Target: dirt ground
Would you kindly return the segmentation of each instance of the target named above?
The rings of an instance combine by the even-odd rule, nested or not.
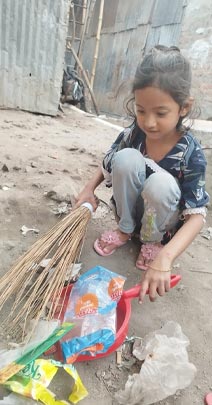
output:
[[[24,238],[20,230],[24,224],[29,228],[39,228],[40,234],[49,229],[58,219],[52,210],[61,203],[46,196],[49,191],[57,192],[61,201],[70,200],[93,173],[103,157],[104,153],[118,134],[118,129],[109,126],[88,115],[66,107],[64,115],[53,118],[16,111],[0,110],[0,170],[1,174],[0,187],[0,250],[1,258],[0,271],[2,275],[8,270],[13,262],[39,237],[30,231]],[[211,264],[212,260],[212,241],[200,234],[188,249],[176,262],[174,272],[182,275],[182,282],[163,298],[158,298],[155,303],[150,303],[147,297],[144,303],[141,307],[135,299],[132,303],[132,312],[128,336],[138,336],[143,337],[148,333],[159,328],[169,320],[177,321],[190,340],[189,359],[197,368],[196,378],[188,388],[158,403],[162,405],[201,405],[205,394],[212,389],[212,353],[211,349],[212,335],[212,296],[211,292],[212,280]],[[135,267],[135,259],[139,249],[138,243],[131,241],[107,259],[96,255],[92,247],[94,239],[104,230],[115,226],[112,212],[108,210],[106,204],[101,204],[89,226],[81,258],[83,263],[83,271],[97,265],[101,265],[113,271],[127,276],[125,289],[139,282],[141,274]],[[88,397],[81,401],[81,405],[115,405],[114,393],[123,387],[128,377],[135,370],[125,368],[117,369],[115,353],[104,359],[76,364],[77,369],[89,393]],[[108,204],[111,192],[102,185],[98,189],[98,197]],[[61,379],[57,387],[60,393],[70,392],[68,382]],[[205,230],[212,225],[212,212],[209,211]],[[30,404],[35,402],[25,399],[23,403]]]

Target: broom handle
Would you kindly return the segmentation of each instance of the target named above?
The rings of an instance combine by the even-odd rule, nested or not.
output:
[[[85,202],[80,205],[89,209],[92,214],[94,210],[93,211],[93,207],[89,202]]]
[[[124,291],[121,297],[123,299],[130,299],[139,297],[141,286],[141,284],[140,284],[135,285],[135,286],[128,290]],[[170,286],[172,288],[177,285],[180,280],[181,280],[181,276],[179,275],[171,275]],[[147,294],[150,292],[148,291],[145,293]]]

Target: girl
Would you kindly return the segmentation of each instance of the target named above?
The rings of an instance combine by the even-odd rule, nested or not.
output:
[[[205,177],[206,161],[200,145],[189,130],[183,126],[183,121],[191,111],[193,100],[190,95],[191,79],[191,72],[189,63],[176,47],[157,46],[146,55],[137,69],[132,89],[135,106],[134,122],[120,134],[105,156],[102,166],[84,188],[77,198],[77,206],[88,200],[96,210],[97,205],[94,195],[95,188],[105,179],[107,186],[113,186],[113,201],[118,219],[118,229],[104,233],[95,241],[94,246],[97,253],[103,256],[107,256],[112,254],[129,240],[134,232],[140,231],[141,250],[136,262],[136,267],[144,270],[140,295],[140,304],[149,288],[150,301],[154,301],[157,293],[161,296],[169,290],[171,266],[174,261],[189,245],[200,231],[203,225],[206,214],[206,205],[209,201],[209,197],[205,190]]]

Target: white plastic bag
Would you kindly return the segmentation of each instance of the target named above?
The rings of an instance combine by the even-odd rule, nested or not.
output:
[[[116,392],[116,400],[121,404],[134,405],[138,403],[141,405],[146,405],[153,404],[171,395],[175,394],[178,389],[182,389],[188,386],[194,378],[196,371],[195,366],[189,362],[188,355],[186,348],[189,344],[189,340],[183,333],[180,325],[170,320],[163,328],[150,334],[145,337],[141,348],[136,348],[133,353],[138,359],[144,361],[139,374],[134,374],[129,377],[124,390]]]

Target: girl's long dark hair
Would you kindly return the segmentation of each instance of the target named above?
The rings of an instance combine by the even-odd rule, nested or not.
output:
[[[181,108],[186,105],[190,94],[192,74],[191,73],[191,69],[189,61],[183,56],[178,48],[174,46],[170,47],[159,45],[150,50],[144,57],[141,63],[138,65],[132,87],[132,93],[136,92],[134,91],[148,87],[157,87],[171,96],[179,106]],[[129,115],[135,119],[135,113],[132,106],[135,97],[131,97],[127,102],[126,107]],[[179,130],[183,128],[182,123],[185,117],[180,117],[176,128]],[[191,112],[186,115],[191,116]]]

